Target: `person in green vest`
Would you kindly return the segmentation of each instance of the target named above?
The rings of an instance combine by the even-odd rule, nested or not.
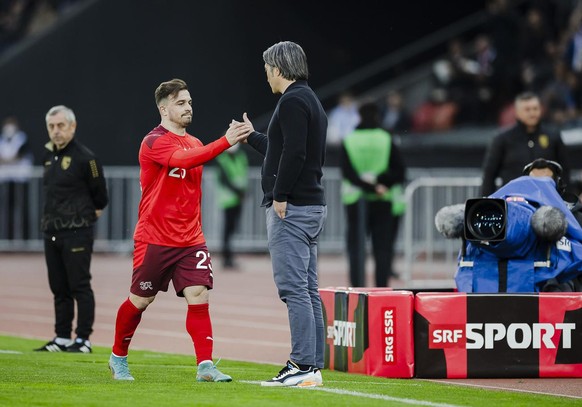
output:
[[[349,274],[351,287],[366,287],[365,271],[366,245],[367,235],[371,236],[373,253],[375,264],[375,286],[380,287],[389,286],[390,279],[397,276],[392,267],[395,240],[398,232],[399,219],[405,209],[402,185],[405,180],[405,166],[399,150],[391,135],[381,128],[379,107],[375,103],[369,102],[361,105],[359,111],[361,119],[357,128],[344,139],[340,162],[343,177],[342,186],[342,201],[346,208],[347,222],[347,249],[349,261]]]
[[[240,144],[236,144],[226,150],[226,154],[222,154],[216,157],[218,173],[218,202],[223,211],[223,225],[222,244],[223,264],[224,268],[236,268],[236,266],[231,246],[232,237],[238,226],[241,217],[243,200],[248,186],[248,160],[245,152],[239,148]]]

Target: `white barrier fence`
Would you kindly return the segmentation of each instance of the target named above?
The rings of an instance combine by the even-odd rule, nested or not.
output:
[[[456,269],[457,256],[461,245],[460,239],[446,239],[436,229],[434,219],[437,211],[444,206],[460,203],[464,203],[467,199],[478,197],[481,184],[481,178],[477,176],[467,177],[436,177],[422,176],[411,181],[407,186],[405,191],[408,209],[404,217],[404,223],[401,238],[403,240],[404,270],[402,270],[402,279],[407,282],[409,287],[432,287],[438,285],[443,281],[450,281]]]
[[[480,183],[479,169],[409,169],[408,174],[409,182],[406,188],[408,207],[401,224],[396,250],[404,265],[400,275],[405,282],[417,284],[434,284],[440,279],[444,267],[449,278],[452,274],[460,241],[445,240],[436,230],[434,224],[434,215],[442,206],[463,202],[468,198],[477,197]],[[25,251],[41,251],[43,246],[39,227],[42,208],[42,168],[35,168],[31,177],[27,183],[10,186],[6,183],[0,183],[0,252]],[[110,197],[110,203],[97,223],[95,250],[103,252],[131,252],[133,245],[132,236],[137,217],[137,211],[140,195],[138,167],[106,167],[104,171],[106,175]],[[267,246],[264,208],[259,207],[262,197],[259,168],[253,167],[250,171],[249,191],[245,199],[240,227],[233,240],[233,249],[243,252],[267,252]],[[338,168],[325,168],[324,173],[324,183],[328,208],[328,219],[320,241],[320,253],[345,253],[345,216],[340,197],[341,173]],[[216,198],[216,177],[212,166],[205,169],[203,180],[203,227],[209,248],[213,251],[219,251],[222,226],[222,213],[218,206]],[[9,187],[14,203],[9,204]]]

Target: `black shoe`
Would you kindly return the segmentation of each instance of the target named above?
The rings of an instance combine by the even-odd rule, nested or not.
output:
[[[76,338],[74,342],[70,345],[66,347],[66,351],[68,352],[77,353],[92,353],[91,344],[89,340],[85,340],[80,338]]]
[[[34,351],[55,352],[63,352],[67,351],[67,346],[58,344],[55,340],[56,338],[52,340],[51,340],[41,347],[36,349],[34,349]]]

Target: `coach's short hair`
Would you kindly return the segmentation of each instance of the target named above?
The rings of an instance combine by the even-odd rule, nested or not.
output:
[[[289,41],[283,41],[273,45],[263,52],[263,60],[267,65],[278,68],[284,78],[288,80],[308,80],[308,68],[306,55],[301,47],[296,43]]]
[[[180,79],[172,79],[172,80],[161,83],[157,88],[155,92],[155,97],[156,105],[159,106],[161,101],[171,96],[175,97],[181,90],[188,90],[186,82]]]
[[[538,95],[535,93],[531,91],[524,91],[526,92],[519,93],[515,98],[515,102],[526,101],[534,99],[539,99]]]
[[[48,121],[49,117],[53,116],[61,112],[63,112],[67,121],[70,123],[74,123],[76,122],[76,118],[74,113],[73,110],[64,105],[57,105],[50,108],[45,117],[45,120],[48,124]]]

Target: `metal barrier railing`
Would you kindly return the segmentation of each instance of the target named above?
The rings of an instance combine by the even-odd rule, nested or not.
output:
[[[32,172],[28,182],[11,185],[6,182],[0,182],[0,251],[43,251],[42,234],[39,229],[43,203],[42,190],[42,168],[36,167]],[[139,183],[139,167],[105,167],[104,172],[106,176],[110,202],[96,225],[95,251],[112,252],[130,252],[133,247],[133,233],[137,218],[139,200],[141,195]],[[249,172],[249,190],[245,199],[239,232],[234,236],[233,245],[236,250],[251,252],[266,252],[267,243],[264,208],[259,207],[262,197],[260,181],[260,168],[252,167]],[[325,169],[324,185],[327,191],[329,221],[320,241],[321,252],[342,252],[344,244],[343,208],[339,199],[340,173],[337,168]],[[205,169],[203,176],[203,199],[202,220],[204,233],[209,247],[219,250],[222,225],[222,213],[217,203],[216,186],[216,178],[214,167],[210,166]]]
[[[480,180],[475,169],[409,169],[408,176],[412,180],[405,189],[408,207],[401,226],[396,246],[396,252],[403,261],[402,279],[408,284],[428,284],[441,278],[443,272],[453,275],[459,242],[447,240],[436,231],[434,224],[434,215],[443,206],[463,202],[468,198],[477,196]],[[95,251],[130,253],[133,247],[133,234],[141,192],[139,185],[139,167],[107,167],[103,170],[106,175],[110,198],[110,203],[97,223]],[[39,229],[42,206],[42,168],[36,167],[28,182],[11,191],[15,202],[9,206],[8,197],[8,184],[0,182],[0,252],[17,251],[43,251],[42,235]],[[259,168],[253,167],[250,171],[249,191],[245,199],[240,227],[233,239],[233,249],[243,252],[267,252],[267,241],[264,208],[259,207],[262,197]],[[321,253],[345,253],[345,213],[340,197],[341,173],[338,167],[325,168],[323,178],[328,208],[328,219],[319,243]],[[218,209],[216,191],[216,176],[213,166],[208,166],[203,174],[203,228],[210,251],[219,251],[222,226],[222,212]],[[452,177],[457,173],[467,175],[476,174],[471,177]]]
[[[456,261],[461,242],[457,239],[452,240],[444,238],[436,229],[434,219],[437,211],[444,206],[459,203],[464,203],[467,199],[479,196],[479,189],[481,185],[481,177],[422,177],[415,179],[407,185],[405,192],[409,207],[404,216],[404,228],[403,232],[404,244],[404,269],[401,277],[410,286],[433,286],[446,278],[451,278],[456,270]]]

